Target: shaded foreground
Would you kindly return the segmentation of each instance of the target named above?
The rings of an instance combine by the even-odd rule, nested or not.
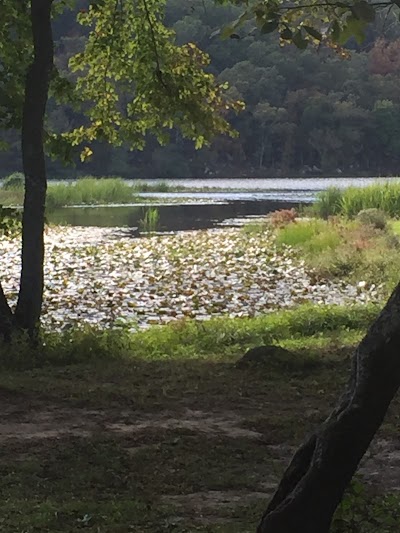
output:
[[[345,321],[339,311],[317,311],[318,321],[308,308],[303,312],[284,313],[269,327],[271,336],[281,335],[281,344],[296,353],[291,360],[273,358],[264,365],[238,369],[234,363],[247,347],[259,342],[257,328],[253,329],[249,320],[236,337],[220,324],[218,328],[226,337],[215,341],[214,349],[206,341],[214,326],[203,325],[202,343],[192,335],[190,325],[182,325],[180,335],[186,335],[187,357],[183,351],[163,355],[163,343],[168,337],[173,347],[177,328],[145,332],[127,357],[117,350],[113,357],[100,352],[104,338],[94,345],[87,336],[73,342],[84,362],[63,366],[48,365],[19,371],[3,369],[0,379],[3,418],[0,425],[2,521],[1,531],[75,532],[83,528],[87,531],[106,532],[253,532],[290,456],[304,435],[323,419],[336,402],[338,393],[346,382],[352,349],[363,333],[355,319]],[[400,452],[397,441],[398,406],[396,402],[360,472],[362,478],[381,493],[398,489]],[[380,529],[360,512],[343,512],[336,520],[333,532],[399,531],[398,517],[388,527],[384,524]],[[307,337],[295,333],[297,323],[307,331]],[[88,360],[92,347],[100,356]],[[325,323],[326,333],[317,333]],[[308,329],[304,320],[309,316]]]

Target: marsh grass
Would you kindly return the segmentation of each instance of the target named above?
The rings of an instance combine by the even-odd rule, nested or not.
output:
[[[164,193],[171,192],[177,192],[187,190],[187,188],[183,186],[172,185],[164,181],[157,182],[153,183],[144,182],[139,180],[133,182],[132,188],[135,193],[158,192]]]
[[[371,285],[384,285],[384,292],[390,292],[398,279],[398,264],[400,260],[400,241],[391,228],[398,226],[389,223],[386,229],[378,229],[369,224],[365,224],[360,220],[350,220],[334,216],[327,221],[318,219],[299,221],[288,225],[276,231],[276,241],[278,245],[290,245],[299,251],[307,266],[313,270],[315,275],[320,278],[329,278],[345,280],[352,283],[363,281]]]
[[[350,218],[354,217],[362,210],[374,208],[381,210],[391,217],[395,217],[400,216],[400,182],[375,183],[366,187],[350,187],[344,190],[336,188],[330,188],[319,193],[314,208],[315,215],[325,218],[335,215],[343,215]]]
[[[23,174],[19,172],[14,172],[14,173],[6,177],[2,182],[2,188],[7,191],[18,191],[23,189],[24,185],[24,174]]]
[[[276,243],[279,245],[285,244],[294,247],[299,247],[306,252],[316,253],[328,249],[337,247],[341,240],[340,227],[333,222],[316,219],[308,220],[291,223],[282,228],[277,231]]]
[[[51,209],[64,206],[81,204],[86,205],[98,204],[129,203],[135,199],[133,188],[121,179],[117,178],[96,179],[96,178],[87,177],[80,179],[74,183],[68,183],[50,184],[48,189],[46,206]]]
[[[143,218],[139,222],[139,227],[141,231],[148,233],[152,233],[158,230],[160,217],[158,209],[154,207],[150,207],[145,209]]]

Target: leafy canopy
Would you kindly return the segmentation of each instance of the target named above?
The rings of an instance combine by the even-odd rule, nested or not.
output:
[[[338,51],[342,56],[347,57],[347,52],[341,47],[347,42],[349,38],[354,37],[359,43],[365,39],[365,30],[368,24],[374,21],[378,10],[389,9],[398,9],[400,5],[400,0],[366,1],[368,0],[296,0],[289,2],[281,0],[233,0],[234,4],[245,7],[243,13],[232,23],[220,32],[222,37],[241,38],[237,32],[240,28],[247,25],[249,21],[253,22],[262,34],[278,31],[282,43],[291,42],[301,49],[305,49],[309,43],[317,44],[324,43]],[[216,0],[221,4],[228,4],[230,0]]]
[[[169,129],[177,128],[199,148],[217,134],[225,133],[235,135],[225,116],[230,110],[239,111],[243,106],[242,102],[229,100],[225,94],[226,85],[216,83],[215,77],[206,70],[210,60],[193,42],[180,47],[174,43],[175,33],[163,24],[165,0],[139,0],[134,2],[119,0],[93,0],[78,15],[78,21],[86,37],[84,49],[69,59],[69,72],[60,72],[55,68],[49,94],[58,102],[67,103],[84,118],[78,127],[66,132],[47,132],[46,141],[48,152],[57,157],[69,160],[75,148],[80,147],[82,160],[92,154],[92,142],[102,140],[118,145],[125,143],[132,149],[143,149],[147,134],[154,134],[161,144],[167,142]],[[23,2],[4,0],[0,6],[0,71],[0,128],[20,128],[26,68],[32,56],[32,47],[28,6]],[[65,9],[73,7],[74,2],[60,0],[53,3],[55,18]]]

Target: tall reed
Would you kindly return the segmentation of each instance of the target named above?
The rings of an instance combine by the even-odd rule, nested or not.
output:
[[[317,196],[317,200],[314,207],[315,212],[317,215],[325,218],[329,216],[341,214],[350,218],[356,216],[361,210],[375,208],[382,210],[389,216],[394,217],[400,216],[400,182],[377,183],[365,187],[350,187],[342,191],[336,188],[331,188],[321,192]]]
[[[67,183],[50,184],[48,188],[47,200],[46,204],[48,208],[54,208],[71,205],[86,204],[84,205],[102,204],[129,203],[135,199],[134,192],[131,186],[119,178],[111,178],[99,179],[88,177],[79,179],[79,180],[73,183]]]
[[[142,231],[151,233],[156,231],[159,225],[159,221],[160,217],[158,209],[150,207],[150,208],[146,209],[144,213],[143,219],[140,220],[140,228]]]

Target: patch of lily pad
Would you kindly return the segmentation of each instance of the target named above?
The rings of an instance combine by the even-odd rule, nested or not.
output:
[[[76,325],[93,324],[103,327],[122,325],[136,328],[188,318],[202,320],[217,316],[249,317],[307,302],[318,304],[347,304],[380,301],[379,288],[361,283],[353,286],[347,283],[319,280],[309,271],[291,248],[277,248],[272,233],[267,230],[263,233],[247,234],[239,228],[221,228],[133,238],[126,229],[84,227],[50,227],[46,233],[45,286],[43,316],[44,326],[55,330]],[[2,263],[2,284],[7,295],[14,304],[17,296],[20,264],[20,239],[4,239],[0,244]]]

